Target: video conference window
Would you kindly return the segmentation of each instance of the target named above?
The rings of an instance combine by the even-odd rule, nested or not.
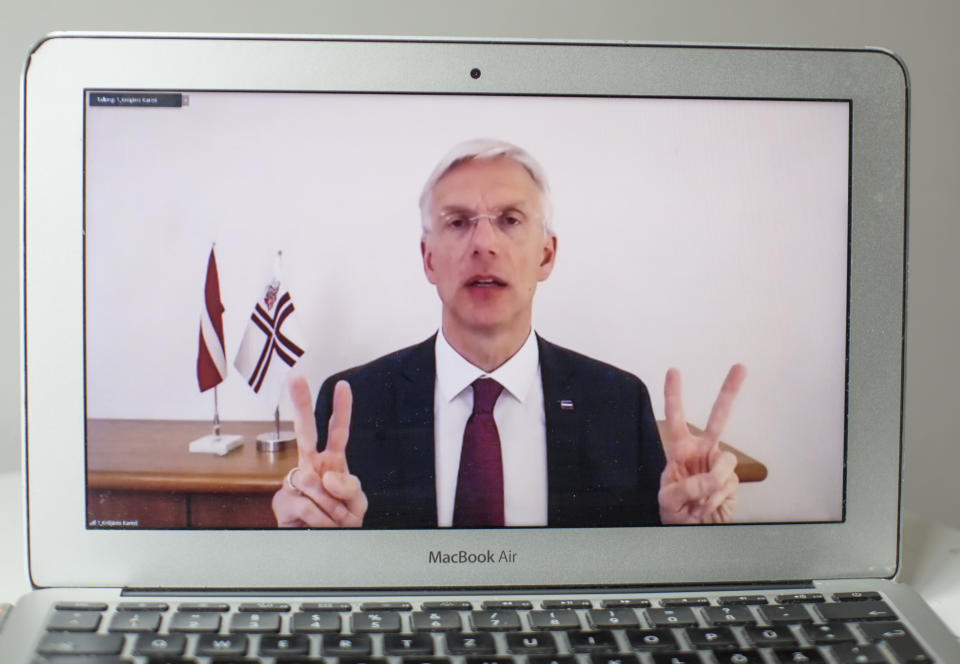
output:
[[[605,527],[842,520],[847,291],[849,103],[755,100],[270,93],[89,91],[86,104],[85,260],[87,520],[90,528],[389,528]]]

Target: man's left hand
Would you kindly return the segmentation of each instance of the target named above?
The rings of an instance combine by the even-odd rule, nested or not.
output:
[[[737,460],[734,454],[720,449],[719,441],[734,401],[746,376],[746,368],[738,363],[730,369],[709,417],[705,431],[699,435],[693,434],[688,427],[683,408],[681,378],[679,370],[671,369],[667,372],[665,384],[666,433],[670,443],[666,446],[667,463],[661,477],[659,500],[661,521],[665,524],[724,523],[732,521],[739,495],[739,480],[735,472]]]

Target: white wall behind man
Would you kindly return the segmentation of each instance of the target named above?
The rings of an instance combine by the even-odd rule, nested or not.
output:
[[[499,0],[458,4],[428,0],[400,3],[388,0],[347,2],[235,1],[132,3],[120,0],[77,2],[60,1],[8,3],[0,11],[0,114],[0,311],[8,312],[0,321],[0,471],[16,469],[19,463],[20,370],[18,324],[18,130],[20,73],[28,50],[43,34],[56,30],[112,30],[477,36],[808,45],[884,46],[900,54],[909,66],[912,85],[910,276],[905,421],[905,507],[960,527],[955,480],[960,458],[953,419],[957,404],[955,377],[960,374],[960,355],[953,346],[960,335],[960,302],[952,286],[960,281],[955,247],[960,246],[960,224],[955,223],[960,200],[960,125],[955,120],[960,101],[960,79],[955,75],[960,53],[953,34],[960,21],[960,6],[952,0],[905,3],[892,0],[864,0],[842,3],[814,0],[802,4],[767,0],[623,2],[601,0],[588,4],[567,0],[532,2]]]

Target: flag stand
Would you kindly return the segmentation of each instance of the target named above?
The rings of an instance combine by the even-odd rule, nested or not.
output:
[[[267,432],[257,435],[257,450],[261,452],[266,452],[270,453],[282,451],[288,443],[295,442],[296,437],[295,432],[287,430],[281,431],[280,427],[279,410],[279,404],[275,410],[275,418],[274,416],[275,430],[272,432]]]
[[[222,456],[241,445],[243,437],[239,435],[222,435],[219,413],[217,386],[214,386],[214,406],[213,433],[190,442],[188,450],[192,453],[210,453]]]

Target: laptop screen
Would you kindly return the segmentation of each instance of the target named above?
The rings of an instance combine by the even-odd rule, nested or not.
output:
[[[482,526],[563,527],[649,526],[678,523],[834,522],[844,519],[845,400],[847,376],[850,102],[767,99],[94,90],[85,92],[84,248],[87,528],[234,529],[331,526],[397,529]],[[480,413],[476,377],[498,379],[492,426]],[[493,521],[464,519],[461,506],[471,501],[494,511]],[[301,386],[315,417],[298,417],[290,383]],[[492,437],[498,442],[494,463],[476,441]],[[350,385],[350,396],[336,395],[334,376]]]

